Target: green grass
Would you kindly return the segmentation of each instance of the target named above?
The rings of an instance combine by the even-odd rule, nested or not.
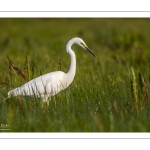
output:
[[[95,18],[78,19],[64,18],[22,19],[0,18],[0,25],[0,100],[0,124],[9,125],[9,132],[150,132],[150,101],[150,73],[149,69],[150,59],[150,27],[150,19],[105,19]],[[75,79],[69,88],[61,92],[50,100],[50,106],[42,108],[40,99],[24,97],[19,98],[15,97],[8,99],[3,103],[3,99],[7,96],[7,92],[12,89],[11,83],[15,88],[25,83],[25,80],[17,73],[15,69],[12,69],[12,74],[10,79],[10,71],[7,56],[11,60],[14,65],[25,74],[27,78],[31,79],[46,73],[60,69],[60,63],[62,71],[67,72],[69,68],[70,59],[65,49],[67,42],[74,37],[81,37],[97,56],[96,58],[78,46],[75,45],[71,48],[75,51],[77,59],[77,67]],[[26,54],[28,59],[27,63],[29,68],[24,69],[26,58]],[[4,81],[7,85],[2,84]],[[0,130],[2,132],[8,131]]]

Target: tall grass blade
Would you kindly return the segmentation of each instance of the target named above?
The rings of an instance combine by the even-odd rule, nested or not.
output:
[[[137,90],[137,86],[135,73],[132,67],[131,68],[131,89],[132,95],[136,105],[137,107],[138,101]]]
[[[7,57],[9,65],[9,75],[10,83],[12,86],[12,70],[13,62],[9,59],[8,55]]]
[[[28,60],[28,57],[26,53],[26,57],[24,65],[24,72],[27,80],[28,82],[31,78],[30,72],[30,68]]]

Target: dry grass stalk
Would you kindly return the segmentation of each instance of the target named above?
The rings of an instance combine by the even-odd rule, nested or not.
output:
[[[104,132],[104,128],[102,124],[102,122],[100,118],[101,117],[99,117],[95,114],[91,113],[91,116],[93,120],[98,128],[100,132]]]
[[[140,86],[142,93],[144,99],[146,104],[148,104],[148,99],[147,95],[146,84],[144,78],[140,72],[139,74],[139,80]]]
[[[7,55],[7,58],[9,62],[9,70],[10,82],[12,86],[12,70],[14,69],[26,82],[27,80],[23,72],[16,67],[15,67],[13,63],[9,58]]]
[[[4,85],[9,86],[9,84],[4,82],[0,82],[1,85]]]

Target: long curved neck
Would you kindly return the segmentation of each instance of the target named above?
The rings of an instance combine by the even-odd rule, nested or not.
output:
[[[72,75],[74,77],[75,76],[76,68],[76,58],[75,54],[73,50],[71,50],[69,51],[70,59],[70,67],[68,72],[66,73]]]
[[[73,81],[76,71],[76,57],[74,52],[71,48],[71,47],[73,43],[69,42],[67,45],[66,49],[68,54],[70,55],[70,66],[69,70],[66,74],[67,76],[67,80],[71,83]]]

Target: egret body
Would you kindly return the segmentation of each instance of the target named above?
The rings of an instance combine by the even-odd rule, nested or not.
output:
[[[12,96],[26,96],[42,98],[43,100],[43,102],[48,102],[48,98],[49,98],[55,95],[61,91],[67,88],[72,82],[74,78],[76,71],[76,57],[74,52],[71,48],[72,44],[76,44],[88,51],[96,57],[96,56],[87,46],[84,41],[80,38],[73,38],[67,43],[66,48],[66,50],[69,55],[70,55],[70,59],[71,59],[69,71],[66,73],[65,73],[61,71],[57,71],[45,74],[34,79],[33,79],[25,84],[8,92],[8,98],[10,98]]]

